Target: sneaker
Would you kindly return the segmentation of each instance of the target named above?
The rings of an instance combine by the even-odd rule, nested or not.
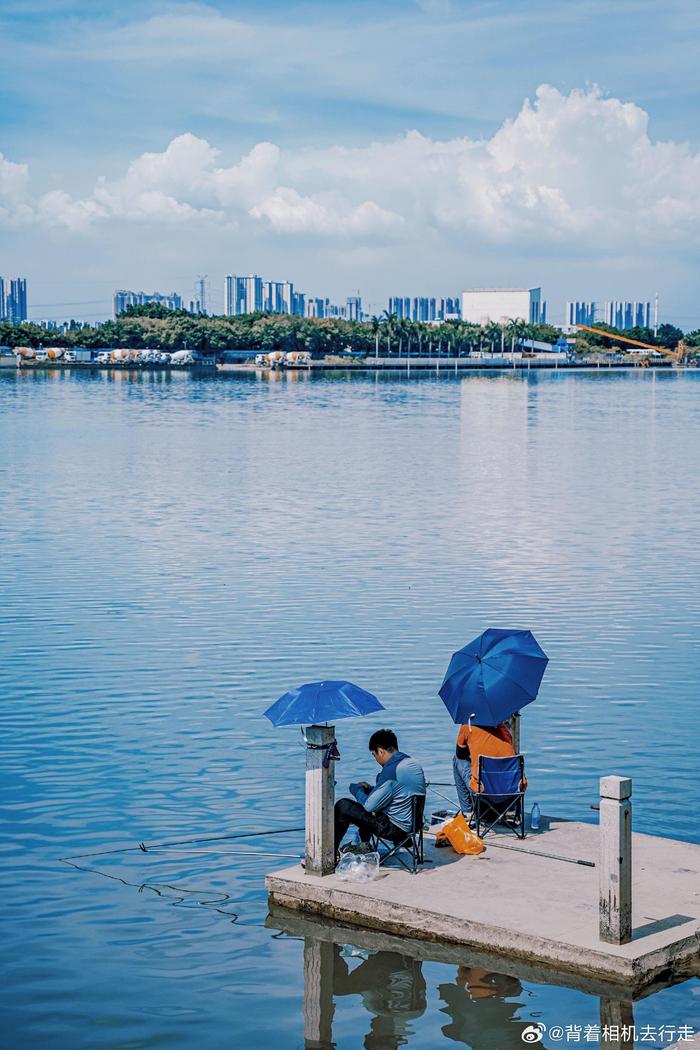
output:
[[[373,851],[370,843],[350,843],[340,848],[340,854],[365,855]]]

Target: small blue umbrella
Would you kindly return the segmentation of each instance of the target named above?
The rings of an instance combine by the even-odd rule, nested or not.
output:
[[[506,720],[536,698],[548,661],[547,657],[529,630],[504,630],[491,628],[453,654],[439,693],[455,723],[460,724],[472,721],[477,725],[494,726]]]
[[[355,716],[363,716],[385,709],[376,696],[348,681],[341,680],[307,683],[294,690],[287,692],[263,713],[276,726],[317,724]]]

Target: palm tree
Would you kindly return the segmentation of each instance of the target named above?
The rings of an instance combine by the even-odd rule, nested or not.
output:
[[[526,335],[529,327],[522,318],[510,318],[506,325],[506,331],[511,340],[511,348],[515,348]]]
[[[385,310],[383,314],[382,324],[387,337],[387,350],[389,355],[391,351],[391,339],[396,333],[399,322],[399,318],[395,313]]]
[[[491,321],[485,326],[484,337],[489,343],[491,352],[493,352],[494,343],[500,343],[501,335],[501,327],[495,322]]]

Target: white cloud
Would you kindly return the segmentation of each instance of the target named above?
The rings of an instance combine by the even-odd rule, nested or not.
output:
[[[287,187],[278,187],[273,194],[250,209],[250,215],[256,219],[266,219],[276,232],[294,234],[308,233],[321,235],[358,236],[374,237],[401,226],[404,221],[403,217],[380,207],[372,201],[365,201],[354,207],[337,194],[322,194],[303,196],[294,189]]]
[[[26,166],[0,159],[0,215],[15,223],[29,220],[79,231],[111,221],[163,224],[222,223],[263,226],[280,235],[334,237],[368,243],[377,238],[420,241],[427,235],[485,244],[545,247],[568,243],[591,252],[612,248],[647,250],[660,243],[684,249],[700,242],[700,155],[679,142],[653,143],[648,134],[648,115],[635,104],[605,97],[595,89],[564,94],[546,85],[489,139],[457,138],[438,142],[413,131],[397,139],[361,147],[283,150],[268,142],[260,143],[231,166],[222,165],[220,151],[191,133],[178,136],[161,153],[147,152],[132,162],[121,179],[99,179],[91,195],[78,200],[62,189],[45,194],[29,207]]]
[[[28,165],[12,162],[0,152],[0,224],[7,225],[20,224],[32,215],[27,203],[29,175]]]

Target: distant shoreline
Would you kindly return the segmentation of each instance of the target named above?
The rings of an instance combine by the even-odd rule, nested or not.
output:
[[[215,363],[203,362],[172,364],[141,363],[130,361],[99,362],[29,361],[20,366],[1,367],[0,375],[7,374],[85,372],[169,373],[174,372],[248,376],[290,373],[348,373],[391,374],[395,376],[428,375],[450,375],[477,372],[580,371],[636,371],[652,371],[679,368],[684,371],[696,371],[698,366],[679,366],[666,359],[647,364],[628,360],[620,361],[560,361],[520,359],[511,362],[503,359],[490,360],[462,358],[372,360],[331,361],[317,360],[298,365],[257,365],[252,362]]]

